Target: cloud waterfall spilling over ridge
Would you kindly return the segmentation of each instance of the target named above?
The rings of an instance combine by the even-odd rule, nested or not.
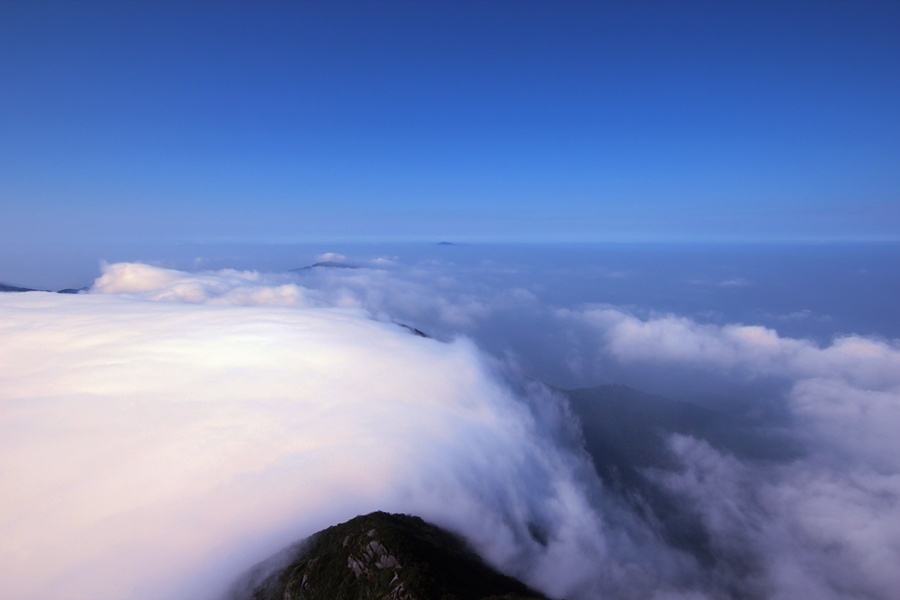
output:
[[[591,596],[604,587],[641,588],[649,565],[637,565],[641,544],[653,543],[628,530],[628,516],[608,524],[595,509],[582,457],[553,439],[562,424],[546,422],[551,396],[542,397],[544,420],[500,380],[474,345],[463,339],[447,343],[411,335],[406,329],[372,319],[358,308],[316,308],[304,289],[246,273],[189,274],[139,265],[111,265],[90,294],[71,296],[42,293],[0,296],[2,347],[2,488],[0,518],[0,583],[5,597],[18,600],[56,596],[93,599],[213,597],[243,569],[293,541],[340,520],[377,509],[415,513],[466,535],[489,560],[555,595]],[[649,571],[676,570],[677,557],[665,557]],[[536,528],[546,534],[545,546],[530,533]],[[605,578],[596,577],[597,564],[604,564]]]

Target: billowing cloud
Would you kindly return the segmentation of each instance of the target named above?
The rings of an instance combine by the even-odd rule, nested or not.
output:
[[[557,313],[562,320],[569,320],[591,328],[602,344],[603,351],[623,362],[650,361],[685,365],[701,369],[736,369],[746,374],[795,378],[829,377],[849,381],[856,385],[879,389],[900,384],[900,346],[881,340],[859,336],[840,336],[825,348],[809,340],[780,337],[775,330],[760,326],[740,325],[709,325],[673,315],[655,316],[643,319],[615,307],[602,306],[578,310],[564,309]]]
[[[212,272],[189,273],[137,263],[121,263],[103,266],[103,276],[97,279],[92,289],[93,293],[110,294],[126,294],[132,297],[155,301],[246,306],[284,306],[307,307],[325,304],[312,291],[295,285],[287,275],[262,275],[256,272],[227,270]]]
[[[655,476],[674,497],[682,499],[700,518],[710,536],[712,550],[716,558],[715,575],[728,582],[735,595],[765,598],[813,597],[831,600],[867,597],[885,599],[895,597],[900,578],[895,567],[900,556],[896,541],[900,538],[900,517],[898,511],[900,480],[895,471],[882,474],[865,465],[849,465],[833,462],[819,454],[787,464],[771,465],[741,461],[692,438],[675,437],[671,447],[683,466],[681,471],[659,472]]]
[[[335,522],[373,510],[412,512],[464,534],[495,564],[556,595],[588,598],[604,590],[656,587],[646,573],[682,571],[687,558],[642,552],[640,546],[653,543],[624,511],[612,522],[598,512],[598,489],[578,448],[562,442],[570,425],[558,398],[540,386],[514,392],[472,343],[461,338],[447,343],[412,335],[406,329],[378,321],[359,308],[317,306],[306,289],[251,273],[226,272],[191,274],[140,265],[110,265],[89,294],[72,296],[41,293],[1,296],[2,474],[0,481],[0,581],[5,597],[18,600],[56,596],[91,599],[215,597],[242,569],[291,542]]]
[[[900,587],[900,574],[891,566],[900,562],[900,446],[896,432],[900,430],[900,344],[861,336],[841,336],[824,346],[808,340],[780,337],[776,331],[758,326],[701,324],[686,318],[667,315],[642,318],[609,306],[559,311],[561,320],[589,328],[597,336],[599,352],[623,363],[642,364],[645,368],[677,366],[697,374],[726,371],[739,378],[776,378],[789,383],[783,402],[792,417],[791,434],[804,443],[807,454],[786,464],[769,464],[740,460],[693,438],[674,437],[670,445],[683,470],[653,472],[653,477],[694,510],[709,532],[720,569],[739,591],[766,598],[814,597],[828,599],[868,597],[890,599]]]

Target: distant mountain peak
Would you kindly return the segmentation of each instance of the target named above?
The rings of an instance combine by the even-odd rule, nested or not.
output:
[[[3,283],[0,283],[0,292],[17,292],[40,291],[31,288],[27,288],[16,286],[11,285]]]
[[[3,283],[0,283],[0,292],[15,292],[50,291],[48,290],[42,290],[31,288],[20,287]],[[76,294],[89,290],[88,286],[80,288],[69,288],[58,290],[57,293],[64,294]]]
[[[338,261],[320,261],[322,262],[317,262],[311,265],[289,270],[292,272],[303,271],[318,268],[338,268],[355,269],[359,268],[358,266]]]

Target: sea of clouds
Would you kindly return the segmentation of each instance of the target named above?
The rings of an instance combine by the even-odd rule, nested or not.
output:
[[[271,274],[231,270],[188,272],[135,263],[107,264],[88,294],[64,295],[36,292],[0,295],[0,588],[5,598],[163,599],[220,597],[240,572],[300,537],[373,509],[417,514],[465,536],[493,564],[558,598],[893,598],[900,587],[900,386],[899,342],[855,335],[838,336],[826,344],[786,336],[763,326],[713,323],[690,317],[604,304],[547,302],[547,291],[499,265],[474,270],[424,262],[405,266],[392,256],[335,268],[345,257],[331,254],[319,258],[333,266]],[[706,562],[665,542],[659,528],[600,482],[579,442],[579,427],[562,397],[532,377],[558,384],[623,378],[683,389],[772,390],[755,401],[768,410],[756,425],[778,429],[803,445],[802,455],[776,462],[736,457],[699,439],[672,435],[668,444],[679,468],[651,470],[646,475],[703,522],[715,559]],[[736,407],[717,399],[716,409],[747,412],[747,397]]]

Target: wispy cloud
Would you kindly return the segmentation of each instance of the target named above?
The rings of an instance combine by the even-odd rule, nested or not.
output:
[[[900,575],[890,566],[900,560],[900,463],[896,433],[900,428],[900,344],[859,336],[843,336],[824,346],[806,340],[781,337],[776,331],[758,326],[700,324],[682,317],[664,316],[641,319],[611,306],[560,312],[560,318],[574,320],[592,329],[601,340],[601,351],[622,362],[642,364],[647,369],[676,365],[698,374],[724,370],[736,378],[775,378],[789,383],[789,391],[782,401],[793,418],[792,435],[804,443],[808,454],[787,464],[765,464],[739,460],[693,438],[677,437],[670,442],[673,450],[684,470],[654,473],[656,478],[703,521],[711,538],[719,570],[727,574],[735,590],[763,597],[890,598],[900,583]]]
[[[730,278],[719,282],[718,285],[725,287],[739,287],[751,285],[753,283],[746,279],[738,277]]]

